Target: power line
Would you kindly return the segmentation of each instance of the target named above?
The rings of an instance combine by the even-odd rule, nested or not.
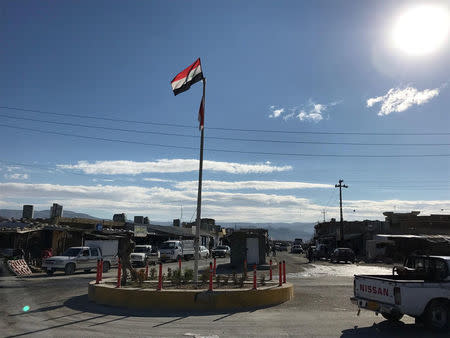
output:
[[[235,153],[243,154],[264,155],[282,156],[303,157],[321,157],[344,158],[420,158],[443,157],[450,157],[450,154],[408,154],[386,155],[371,155],[355,154],[351,155],[339,154],[313,154],[291,153],[265,152],[258,152],[234,150],[222,149],[205,148],[206,151],[212,152]],[[26,130],[46,134],[52,134],[56,135],[101,141],[115,142],[129,144],[133,144],[159,147],[192,150],[199,150],[195,147],[179,146],[135,141],[100,137],[96,137],[52,131],[46,131],[37,129],[0,124],[1,126],[18,130]]]
[[[289,144],[306,144],[329,145],[340,145],[363,146],[450,146],[450,143],[371,143],[349,142],[334,142],[312,141],[299,141],[277,140],[254,139],[240,138],[220,137],[210,136],[206,139],[229,140],[229,141],[250,142],[278,143]],[[61,122],[29,118],[13,116],[2,114],[0,114],[0,117],[3,117],[12,119],[39,122],[52,124],[95,129],[136,133],[147,134],[151,134],[167,136],[185,137],[192,138],[199,138],[195,135],[189,135],[183,134],[152,131],[145,131],[141,130],[120,128],[88,125],[68,122]]]
[[[318,131],[295,131],[277,130],[255,129],[229,128],[221,127],[209,127],[206,129],[215,130],[249,132],[274,133],[291,134],[306,134],[329,135],[375,135],[386,136],[390,135],[397,136],[441,136],[450,135],[450,132],[408,132],[410,133],[400,132],[383,133],[377,132],[340,132]],[[118,122],[133,123],[153,125],[198,129],[197,126],[168,123],[160,123],[145,121],[121,119],[114,118],[98,117],[90,115],[76,114],[55,112],[51,112],[42,110],[19,108],[21,107],[0,106],[0,109],[14,110],[16,111],[31,112],[41,114],[45,114],[61,116],[66,116],[80,118]]]

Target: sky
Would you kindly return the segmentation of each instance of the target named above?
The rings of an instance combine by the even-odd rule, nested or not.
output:
[[[310,222],[339,217],[339,190],[335,186],[341,178],[348,187],[342,189],[344,220],[384,219],[384,211],[407,212],[418,209],[423,214],[450,214],[450,86],[449,3],[442,1],[389,1],[258,1],[2,1],[0,5],[0,135],[0,209],[21,209],[23,204],[33,204],[37,210],[49,209],[51,203],[60,203],[66,209],[110,220],[114,213],[148,216],[152,222],[181,218],[183,222],[196,220],[200,138],[197,115],[202,93],[201,82],[175,97],[169,82],[199,57],[206,80],[205,115],[205,143],[201,215],[222,222]]]

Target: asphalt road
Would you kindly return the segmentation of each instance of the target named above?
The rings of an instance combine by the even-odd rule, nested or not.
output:
[[[131,310],[98,305],[87,300],[87,283],[95,278],[95,273],[79,273],[69,276],[59,273],[49,277],[44,274],[37,274],[27,278],[18,278],[0,271],[0,336],[7,337],[37,336],[54,337],[232,337],[264,336],[268,337],[291,336],[319,337],[423,337],[442,336],[414,324],[413,318],[404,317],[401,322],[393,325],[371,312],[363,311],[357,317],[357,309],[350,302],[349,298],[352,294],[353,282],[352,274],[367,269],[379,269],[375,267],[338,264],[334,265],[324,262],[308,264],[303,256],[279,252],[276,259],[285,259],[287,263],[288,281],[294,283],[294,299],[278,306],[248,311],[219,313],[187,313],[148,311]],[[114,269],[105,275],[112,278],[118,272]],[[229,259],[218,259],[218,264],[226,263]],[[201,266],[206,267],[209,261],[202,260]],[[27,312],[23,311],[24,306],[31,307]],[[258,271],[268,275],[268,271]],[[176,267],[176,263],[167,266]]]

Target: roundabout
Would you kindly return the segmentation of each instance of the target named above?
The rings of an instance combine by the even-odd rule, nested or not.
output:
[[[285,283],[279,286],[277,284],[258,287],[258,289],[247,288],[231,289],[216,289],[212,291],[201,289],[165,289],[159,290],[140,287],[126,287],[116,288],[114,278],[104,280],[96,285],[96,281],[90,282],[88,288],[88,296],[89,300],[98,304],[134,309],[165,310],[219,311],[228,310],[246,310],[252,308],[263,308],[280,304],[293,299],[293,285],[290,283]]]

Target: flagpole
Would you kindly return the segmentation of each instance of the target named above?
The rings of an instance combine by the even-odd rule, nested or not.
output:
[[[200,152],[199,169],[198,194],[197,201],[197,209],[196,230],[194,244],[195,250],[194,273],[194,283],[197,288],[198,282],[198,271],[199,249],[200,236],[201,216],[201,204],[202,182],[203,159],[204,137],[204,121],[201,130]],[[205,94],[206,80],[207,79],[203,78],[203,98],[202,96],[203,111],[204,113],[205,98]]]

